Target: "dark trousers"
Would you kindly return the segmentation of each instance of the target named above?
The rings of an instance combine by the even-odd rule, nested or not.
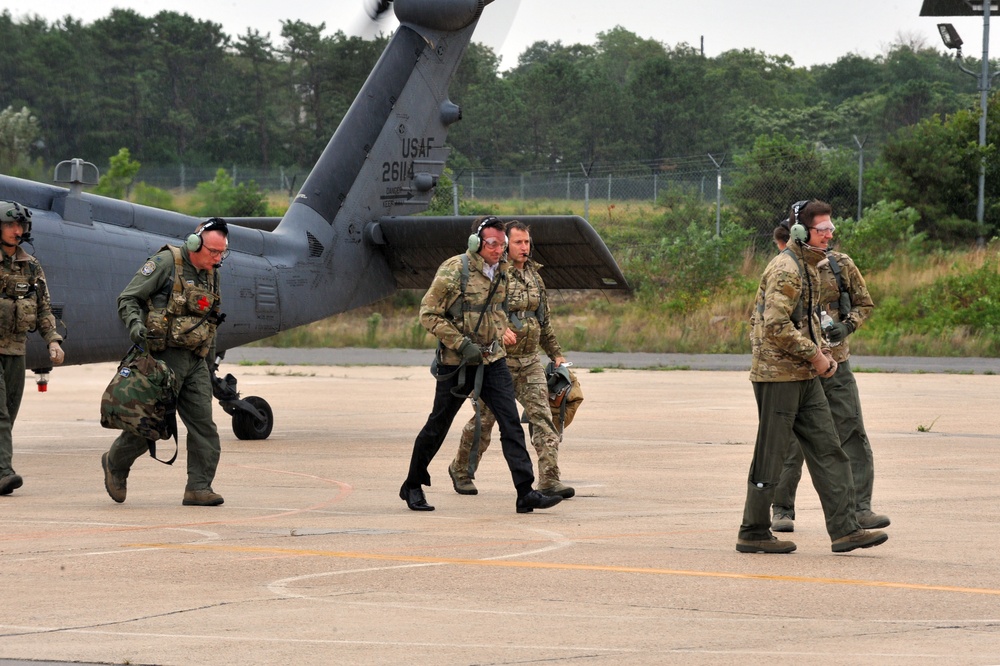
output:
[[[849,459],[842,449],[825,394],[819,378],[809,380],[786,382],[752,382],[758,407],[759,425],[754,454],[750,469],[743,519],[739,535],[744,540],[770,539],[771,505],[790,440],[796,439],[800,442],[813,483],[819,495],[826,520],[827,531],[833,541],[859,529],[855,514],[855,495]]]
[[[500,359],[484,366],[480,396],[496,417],[499,426],[502,450],[510,470],[513,482],[520,496],[529,492],[534,481],[533,467],[526,449],[524,434],[517,408],[512,377],[504,359]],[[455,417],[473,389],[477,366],[467,366],[463,382],[459,388],[460,373],[437,383],[432,411],[414,443],[406,484],[412,488],[422,485],[432,485],[428,467],[446,437]],[[440,375],[446,375],[456,370],[455,366],[440,365],[437,370]]]
[[[13,445],[12,440],[12,430],[22,399],[25,383],[25,356],[0,355],[0,477],[7,476],[15,473],[12,466]]]
[[[838,363],[838,368],[833,377],[821,380],[842,448],[850,459],[858,512],[870,510],[874,479],[873,456],[863,421],[857,384],[848,360]],[[803,454],[797,441],[792,441],[790,446],[773,500],[775,513],[785,513],[794,519],[796,490],[802,474]]]

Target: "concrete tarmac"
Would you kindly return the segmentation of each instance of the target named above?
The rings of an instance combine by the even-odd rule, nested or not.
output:
[[[112,363],[55,369],[46,394],[29,384],[16,426],[14,465],[25,485],[0,501],[0,657],[9,660],[135,664],[791,664],[1000,664],[1000,514],[997,375],[862,373],[857,375],[876,464],[875,509],[892,517],[887,544],[845,555],[832,554],[817,496],[804,475],[793,539],[799,550],[789,555],[738,554],[734,549],[758,420],[746,372],[579,370],[586,398],[561,450],[563,479],[578,495],[547,511],[516,515],[514,491],[498,445],[486,454],[476,478],[479,496],[457,496],[446,471],[458,441],[459,422],[430,468],[434,484],[425,491],[436,512],[412,513],[398,497],[414,438],[430,410],[434,380],[424,366],[226,365],[244,394],[268,399],[276,416],[268,441],[236,440],[227,415],[216,407],[224,451],[214,488],[226,498],[222,507],[182,507],[186,453],[170,468],[143,456],[132,469],[125,504],[115,504],[104,491],[100,459],[116,433],[99,427],[99,396],[113,373]]]

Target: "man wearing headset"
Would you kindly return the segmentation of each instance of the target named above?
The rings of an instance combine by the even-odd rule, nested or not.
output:
[[[228,226],[222,218],[211,218],[189,235],[181,247],[166,245],[143,264],[118,298],[118,311],[133,343],[167,364],[175,374],[177,385],[177,412],[187,429],[187,480],[182,505],[215,506],[223,504],[224,498],[211,489],[221,452],[217,428],[212,417],[212,390],[209,364],[215,357],[216,327],[221,322],[218,268],[228,253]],[[115,502],[125,502],[126,482],[132,463],[148,450],[148,440],[124,431],[102,457],[106,491]]]
[[[771,533],[770,507],[788,446],[793,438],[799,441],[821,502],[834,553],[879,545],[889,538],[884,532],[862,530],[855,514],[855,495],[849,460],[841,446],[820,378],[833,376],[838,368],[822,336],[817,309],[820,303],[820,280],[816,266],[824,257],[833,233],[829,205],[819,201],[800,201],[793,206],[789,219],[793,221],[788,247],[771,260],[763,274],[757,292],[753,322],[751,380],[758,408],[759,424],[754,453],[749,472],[745,508],[735,550],[748,553],[790,553],[796,549],[794,542],[779,540]]]
[[[558,455],[561,436],[554,422],[548,398],[548,389],[544,367],[539,358],[539,350],[544,351],[557,368],[566,361],[551,325],[546,289],[538,270],[541,266],[531,259],[530,227],[519,221],[511,221],[506,228],[509,240],[508,255],[510,262],[506,305],[510,326],[502,338],[506,347],[507,363],[513,377],[518,401],[524,406],[530,424],[531,438],[538,457],[538,490],[547,495],[558,495],[566,499],[574,497],[575,489],[560,482]],[[470,460],[475,444],[477,420],[474,415],[463,429],[458,451],[448,470],[457,493],[470,495],[478,494],[470,473]],[[478,427],[480,440],[478,454],[472,464],[473,470],[490,443],[490,435],[495,419],[489,408],[481,405],[482,420]]]
[[[13,445],[12,430],[22,399],[25,381],[25,359],[27,334],[36,329],[47,343],[50,361],[54,365],[62,364],[65,357],[61,345],[62,338],[56,331],[56,321],[52,312],[50,297],[41,264],[20,247],[23,241],[30,240],[31,211],[17,202],[0,201],[0,316],[0,495],[7,495],[23,485],[23,479],[12,468]]]
[[[860,526],[866,529],[884,528],[890,525],[890,517],[872,511],[871,504],[874,482],[873,456],[863,420],[857,383],[850,366],[850,346],[848,338],[869,317],[874,305],[864,279],[856,265],[847,254],[828,249],[827,256],[817,266],[820,277],[820,296],[823,310],[830,315],[829,323],[824,326],[824,334],[831,344],[832,355],[837,364],[837,369],[833,376],[821,380],[842,447],[850,460],[856,499],[856,515]],[[796,490],[801,477],[804,454],[797,442],[793,442],[786,457],[779,481],[774,492],[772,526],[772,532],[794,532]],[[775,239],[782,232],[787,240],[790,224],[786,219],[775,231]],[[831,235],[834,228],[832,223],[823,223],[829,226]]]
[[[437,381],[432,411],[414,443],[407,477],[398,494],[412,511],[431,511],[435,508],[427,502],[421,486],[431,484],[428,466],[440,448],[457,413],[466,399],[479,397],[492,411],[500,427],[501,445],[517,492],[516,511],[523,514],[553,506],[563,499],[559,496],[547,496],[533,489],[534,475],[518,413],[512,376],[507,366],[502,338],[509,325],[503,309],[507,289],[506,262],[501,262],[507,243],[503,221],[488,215],[476,220],[468,240],[468,251],[447,260],[439,267],[431,286],[421,301],[420,322],[439,342],[434,371]]]

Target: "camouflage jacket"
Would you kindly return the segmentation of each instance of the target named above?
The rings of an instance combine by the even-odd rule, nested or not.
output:
[[[827,256],[833,255],[839,266],[844,287],[850,296],[851,308],[846,318],[857,330],[869,316],[874,307],[872,299],[867,289],[866,284],[856,265],[848,255],[831,250]],[[839,306],[840,293],[835,276],[828,259],[823,259],[817,266],[820,276],[820,303],[834,321],[842,321]],[[840,345],[831,345],[832,356],[838,363],[850,358],[849,335]]]
[[[820,334],[820,323],[816,308],[819,304],[819,276],[816,266],[823,256],[819,253],[790,246],[788,251],[782,252],[772,259],[765,270],[758,286],[751,336],[752,358],[750,378],[754,382],[782,382],[807,380],[817,376],[810,362],[820,348],[829,347]],[[805,274],[806,270],[811,279],[807,282]],[[811,294],[807,288],[811,282]]]
[[[447,260],[439,267],[431,286],[422,299],[419,316],[421,324],[441,342],[440,363],[447,365],[458,365],[463,357],[457,352],[466,336],[483,349],[484,362],[488,364],[505,356],[502,335],[509,323],[503,309],[508,281],[506,276],[507,264],[501,261],[495,271],[493,281],[499,283],[484,313],[484,304],[494,283],[483,273],[484,261],[481,255],[470,251],[463,255],[457,255]],[[469,274],[463,298],[462,289],[462,256],[468,257]],[[473,333],[482,312],[482,319],[477,332]]]
[[[38,261],[18,246],[13,255],[2,254],[0,265],[0,338],[0,355],[25,356],[27,335],[30,331],[37,330],[46,343],[61,342],[63,338],[56,331],[56,320],[52,311],[50,296],[42,267]]]
[[[528,357],[536,355],[540,347],[552,359],[563,355],[551,325],[547,295],[544,283],[538,271],[542,266],[529,258],[523,270],[511,266],[508,270],[508,281],[506,305],[510,326],[517,336],[517,342],[512,346],[507,347],[507,355],[513,357]]]
[[[164,247],[145,262],[119,296],[117,301],[119,316],[127,329],[137,320],[150,327],[150,310],[161,311],[169,307],[173,295],[175,260],[170,247]],[[175,321],[189,320],[192,324],[203,316],[204,310],[199,311],[197,306],[191,308],[187,301],[204,294],[213,294],[208,306],[214,308],[218,306],[218,271],[199,270],[189,261],[187,248],[181,247],[180,251],[183,270],[181,277],[185,297],[185,317],[177,317]],[[186,348],[200,356],[215,361],[215,323],[206,321],[198,327],[200,332],[206,330],[210,332],[209,338],[196,345],[175,340],[172,334],[166,341],[167,346]],[[184,321],[184,329],[190,324]],[[159,351],[154,345],[152,351]]]

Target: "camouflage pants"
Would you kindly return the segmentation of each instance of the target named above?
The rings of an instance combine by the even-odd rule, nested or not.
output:
[[[209,370],[206,361],[186,349],[169,348],[160,352],[154,352],[153,356],[164,361],[174,372],[179,383],[177,402],[177,413],[187,429],[187,479],[186,490],[198,490],[211,488],[221,454],[221,447],[217,428],[212,416],[213,397]],[[127,477],[133,462],[148,451],[147,440],[124,430],[112,445],[108,455],[109,469],[118,476]]]
[[[830,408],[842,448],[850,460],[856,498],[856,512],[870,510],[874,479],[873,456],[861,413],[860,398],[855,378],[849,364],[849,359],[839,364],[833,377],[821,380]],[[802,475],[803,456],[801,446],[794,439],[790,444],[778,484],[775,489],[773,504],[774,512],[786,513],[794,519],[796,490]]]
[[[13,445],[12,440],[12,430],[22,399],[25,382],[25,356],[0,355],[0,370],[2,374],[0,378],[0,478],[14,473],[12,466]]]
[[[550,487],[559,481],[558,452],[560,437],[554,424],[548,400],[548,389],[543,366],[537,355],[527,357],[508,357],[507,362],[513,378],[517,401],[524,407],[528,421],[532,444],[536,451],[538,459],[538,488]],[[473,446],[475,429],[475,415],[463,428],[459,449],[452,464],[459,479],[474,478],[475,467],[470,470],[470,454]],[[494,414],[480,400],[481,428],[479,454],[480,459],[491,443],[491,433],[496,420]]]

